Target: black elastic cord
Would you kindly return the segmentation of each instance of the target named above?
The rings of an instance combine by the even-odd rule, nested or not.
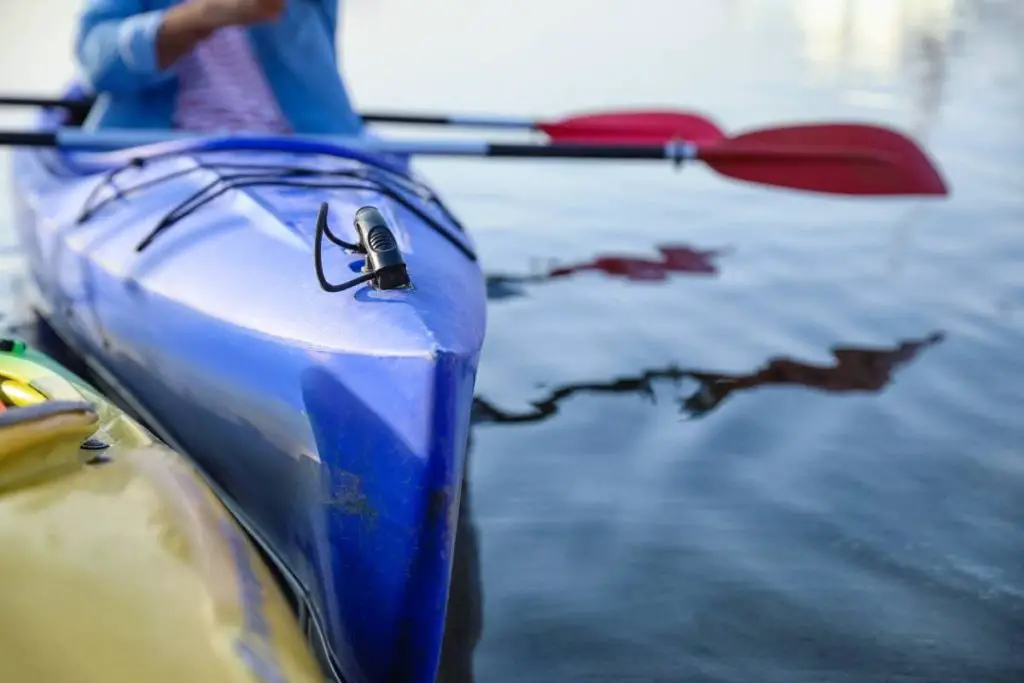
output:
[[[361,184],[332,182],[327,179],[313,178],[306,180],[277,177],[255,177],[241,176],[237,178],[218,178],[188,198],[178,206],[172,209],[150,233],[136,246],[136,251],[141,251],[148,247],[157,236],[202,206],[232,189],[259,186],[276,186],[315,189],[357,189],[373,191],[388,197],[414,214],[469,259],[475,262],[477,258],[474,252],[435,219],[427,214],[416,204],[386,185],[379,185],[368,179]]]
[[[328,205],[325,201],[321,206],[319,210],[316,224],[317,236],[322,233],[332,242],[337,245],[355,252],[365,253],[365,249],[361,244],[351,243],[345,241],[337,237],[330,228],[328,222]]]
[[[270,173],[260,173],[256,174],[242,174],[227,177],[219,176],[168,211],[151,232],[136,246],[136,251],[142,251],[162,232],[231,189],[243,187],[262,186],[295,186],[291,178]],[[357,185],[353,189],[376,189],[371,186]],[[327,186],[313,185],[313,187],[329,187]],[[299,187],[307,186],[301,183]]]
[[[130,164],[116,168],[105,175],[103,182],[94,187],[84,203],[83,209],[78,219],[78,223],[84,223],[98,211],[109,203],[176,178],[183,177],[200,170],[216,170],[200,163],[192,167],[171,172],[123,189],[118,188],[114,182],[115,178],[125,170],[138,166],[138,164]],[[101,200],[96,201],[101,191],[107,186],[114,187],[114,192]]]
[[[361,245],[348,243],[337,238],[330,230],[328,223],[328,205],[325,201],[319,208],[316,224],[314,243],[314,263],[316,276],[321,287],[324,291],[331,293],[339,292],[372,280],[377,276],[375,272],[367,272],[348,281],[340,284],[333,284],[328,281],[324,272],[322,259],[323,239],[325,235],[334,243],[357,252],[366,253]]]
[[[122,172],[131,168],[139,168],[145,164],[147,160],[139,158],[132,160],[121,166],[109,171],[109,177],[87,197],[84,221],[100,207],[108,202],[168,180],[201,170],[218,172],[224,169],[243,169],[249,171],[260,170],[286,177],[305,176],[348,177],[362,177],[375,182],[370,173],[381,173],[390,181],[401,181],[412,192],[417,193],[420,197],[438,205],[439,209],[453,222],[459,231],[465,232],[464,228],[430,187],[423,182],[411,176],[398,173],[389,167],[366,164],[354,168],[328,170],[299,166],[260,164],[248,164],[236,162],[211,162],[195,160],[196,165],[190,168],[178,170],[148,181],[143,182],[119,192],[117,196],[105,198],[98,206],[89,206],[90,202],[102,187]]]
[[[342,183],[320,184],[303,181],[292,182],[286,178],[241,176],[237,178],[220,178],[208,184],[182,202],[179,206],[173,208],[137,246],[135,251],[140,252],[146,248],[161,234],[181,220],[187,217],[206,204],[233,189],[264,186],[293,187],[316,189],[358,189],[372,191],[380,191],[378,187],[368,184]]]
[[[477,259],[476,254],[442,223],[426,212],[420,203],[411,199],[406,193],[413,194],[417,199],[427,201],[461,233],[465,229],[431,188],[419,180],[388,168],[365,164],[352,168],[329,170],[298,166],[197,161],[194,167],[178,170],[125,187],[118,186],[115,179],[126,169],[140,167],[144,161],[134,161],[110,171],[87,197],[78,222],[83,223],[107,204],[170,180],[203,170],[214,172],[217,177],[169,209],[157,224],[136,246],[137,253],[145,250],[159,236],[177,223],[230,190],[258,186],[294,187],[321,190],[349,189],[376,192],[404,207],[474,263]],[[366,273],[341,284],[329,283],[323,271],[323,238],[345,249],[359,253],[366,253],[361,245],[342,240],[330,228],[327,221],[327,204],[323,203],[318,215],[314,244],[314,267],[319,284],[326,292],[339,292],[372,280],[377,276],[374,272]],[[99,200],[99,196],[104,188],[112,188],[111,194]],[[224,173],[230,169],[235,173]]]

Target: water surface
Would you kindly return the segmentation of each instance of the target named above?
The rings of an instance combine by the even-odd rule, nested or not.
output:
[[[806,119],[871,120],[917,135],[941,166],[954,193],[946,200],[852,200],[740,185],[696,166],[677,173],[662,165],[451,160],[419,164],[475,233],[490,280],[489,337],[480,373],[470,475],[472,535],[463,533],[451,627],[449,679],[512,683],[903,681],[947,683],[1024,680],[1024,176],[1024,4],[1010,0],[787,0],[481,1],[349,0],[341,49],[355,98],[363,107],[547,115],[614,105],[669,105],[709,112],[727,131]],[[45,0],[0,9],[0,60],[3,88],[52,93],[72,71],[66,56],[74,1]],[[0,227],[0,311],[9,325],[19,316],[18,259]]]

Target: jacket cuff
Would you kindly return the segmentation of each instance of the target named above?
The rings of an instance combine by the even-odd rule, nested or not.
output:
[[[162,24],[166,10],[157,10],[131,16],[121,21],[117,33],[117,42],[118,52],[127,69],[131,72],[141,75],[158,75],[162,73],[158,65],[156,51],[156,41],[158,32]]]

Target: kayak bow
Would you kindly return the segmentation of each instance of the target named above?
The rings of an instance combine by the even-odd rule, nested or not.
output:
[[[40,312],[102,381],[169,442],[195,459],[277,563],[324,637],[333,664],[349,682],[432,681],[439,657],[474,382],[485,326],[485,288],[471,239],[430,188],[408,174],[405,159],[281,138],[264,145],[219,145],[186,139],[163,147],[96,155],[51,148],[20,149],[13,155],[16,225],[32,271]],[[321,286],[360,280],[341,292]],[[56,120],[46,119],[39,131],[52,130]]]

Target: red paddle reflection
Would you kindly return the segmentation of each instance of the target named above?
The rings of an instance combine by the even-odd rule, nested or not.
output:
[[[615,255],[598,257],[588,262],[555,267],[543,273],[522,276],[497,274],[487,276],[488,299],[497,300],[521,296],[525,293],[515,285],[542,282],[584,272],[598,272],[610,277],[642,282],[664,281],[672,274],[716,275],[719,271],[715,262],[726,250],[701,250],[679,245],[657,246],[661,259],[654,259]]]
[[[599,257],[587,263],[556,268],[549,272],[548,277],[552,279],[586,271],[598,271],[610,276],[636,281],[654,281],[665,280],[672,273],[717,274],[717,268],[713,260],[721,252],[714,250],[701,251],[684,246],[658,246],[662,258],[658,261],[646,259],[622,256]]]
[[[556,388],[545,398],[532,403],[532,410],[522,412],[504,411],[479,396],[474,401],[474,423],[518,423],[542,421],[556,415],[560,402],[578,393],[635,393],[654,397],[652,383],[656,380],[671,380],[677,382],[687,378],[697,380],[701,385],[692,395],[679,399],[680,410],[689,417],[698,417],[706,414],[718,406],[732,393],[771,385],[797,385],[828,392],[880,392],[891,380],[895,370],[913,360],[925,349],[944,340],[944,332],[935,332],[923,338],[905,341],[894,347],[876,349],[835,347],[831,350],[836,360],[832,365],[816,365],[783,357],[771,359],[763,366],[747,374],[729,374],[681,369],[674,366],[646,371],[636,376],[616,378],[605,382],[586,382],[570,384]]]

